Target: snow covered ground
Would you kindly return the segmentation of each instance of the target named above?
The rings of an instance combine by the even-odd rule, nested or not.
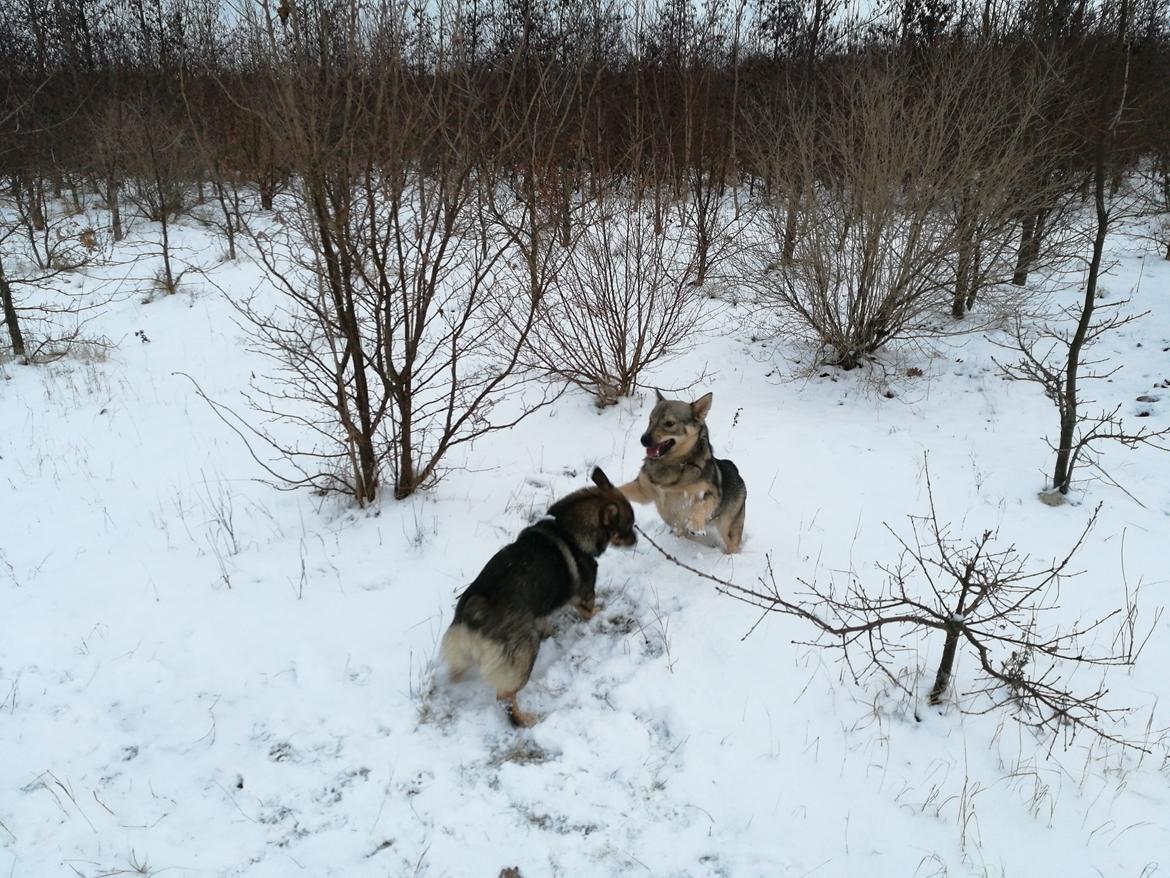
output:
[[[144,304],[139,293],[155,266],[139,263],[89,329],[118,343],[106,356],[0,371],[0,876],[497,876],[505,866],[538,876],[1150,876],[1170,871],[1169,616],[1156,615],[1170,600],[1170,455],[1108,448],[1105,468],[1125,490],[1094,480],[1073,504],[1049,509],[1035,498],[1050,468],[1056,413],[1035,387],[1001,380],[990,358],[1004,355],[980,334],[890,353],[885,376],[812,369],[796,348],[752,340],[733,306],[711,302],[707,331],[688,353],[648,377],[654,385],[714,390],[713,447],[739,464],[749,488],[745,551],[735,558],[669,536],[649,506],[638,509],[641,526],[687,563],[751,587],[770,562],[786,594],[850,570],[864,583],[881,583],[876,564],[895,561],[907,515],[926,512],[925,452],[941,518],[966,537],[990,528],[1042,565],[1070,548],[1098,501],[1105,504],[1049,625],[1099,617],[1138,593],[1141,629],[1153,631],[1137,666],[1108,673],[1109,703],[1135,709],[1119,732],[1146,745],[1148,755],[1077,736],[1070,745],[1037,738],[1003,710],[980,716],[925,703],[940,638],[911,636],[901,671],[924,674],[912,699],[874,676],[857,685],[835,653],[802,644],[814,631],[797,619],[760,613],[667,562],[646,543],[602,557],[597,618],[559,617],[521,702],[544,719],[531,730],[512,730],[487,689],[473,682],[450,686],[432,665],[456,596],[491,554],[555,498],[587,483],[588,467],[599,463],[615,481],[635,475],[651,392],[600,413],[577,392],[509,431],[478,440],[434,491],[364,511],[261,483],[258,464],[178,372],[191,374],[211,397],[244,410],[240,391],[269,365],[246,348],[228,301],[260,285],[261,271],[246,259],[188,279],[180,293]],[[1115,239],[1108,295],[1150,315],[1107,338],[1096,352],[1125,367],[1090,396],[1153,428],[1170,426],[1170,264]],[[219,246],[194,225],[176,230],[186,257],[212,267]],[[971,655],[960,656],[956,691],[974,671]],[[1081,668],[1072,685],[1098,683],[1101,669]]]

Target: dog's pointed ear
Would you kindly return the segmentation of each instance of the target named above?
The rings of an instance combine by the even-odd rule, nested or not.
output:
[[[662,394],[658,388],[655,388],[656,402],[658,403],[665,402],[666,398]]]
[[[594,467],[591,476],[592,481],[600,488],[613,490],[614,487],[604,472],[598,467]]]
[[[708,393],[691,403],[691,407],[693,416],[700,421],[704,420],[711,407],[713,399],[713,391]]]

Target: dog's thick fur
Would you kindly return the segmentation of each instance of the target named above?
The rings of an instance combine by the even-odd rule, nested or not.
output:
[[[678,535],[693,536],[715,529],[721,539],[724,551],[729,554],[737,553],[741,545],[746,509],[747,488],[734,462],[714,457],[705,420],[714,398],[711,392],[691,403],[666,399],[656,390],[657,402],[650,414],[647,430],[641,437],[641,443],[648,451],[637,479],[620,487],[621,492],[630,500],[639,503],[654,502],[661,517]]]
[[[496,688],[497,698],[504,702],[509,720],[516,726],[530,726],[536,719],[520,711],[516,693],[527,683],[536,659],[542,633],[547,633],[547,616],[571,603],[586,621],[596,613],[595,589],[599,557],[609,545],[634,546],[634,513],[629,503],[598,467],[591,474],[597,487],[583,488],[557,501],[542,520],[520,532],[515,541],[497,552],[458,599],[453,622],[442,639],[440,653],[456,681],[473,666],[478,666],[483,679]]]

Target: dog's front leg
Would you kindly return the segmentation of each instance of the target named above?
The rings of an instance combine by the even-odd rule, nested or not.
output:
[[[704,492],[697,496],[691,507],[687,522],[688,528],[693,532],[701,533],[705,531],[708,523],[714,514],[718,504],[718,499],[712,492]]]
[[[650,502],[654,499],[654,493],[652,489],[643,483],[640,477],[623,485],[618,489],[629,501],[642,504]]]

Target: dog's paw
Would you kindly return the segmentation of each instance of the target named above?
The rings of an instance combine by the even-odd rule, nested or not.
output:
[[[707,518],[703,515],[692,514],[687,521],[687,530],[692,533],[705,533],[707,528],[708,522]]]
[[[516,728],[528,728],[533,726],[540,720],[536,714],[524,712],[517,710],[510,710],[506,713],[512,726]]]

